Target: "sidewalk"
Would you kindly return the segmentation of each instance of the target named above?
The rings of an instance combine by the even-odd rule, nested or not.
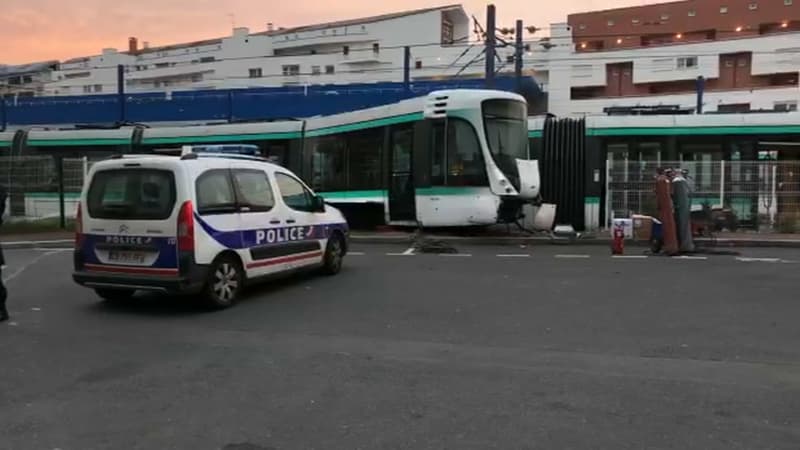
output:
[[[509,233],[504,230],[481,234],[473,233],[446,234],[439,232],[425,232],[424,238],[456,244],[459,243],[476,245],[610,245],[611,237],[607,232],[587,233],[573,240],[559,239],[544,235],[529,235],[514,230]],[[694,240],[698,245],[725,247],[775,247],[800,248],[800,234],[764,234],[752,232],[740,232],[734,233],[727,232],[716,235],[713,239],[705,238],[698,238]],[[73,246],[74,234],[70,231],[49,232],[24,234],[0,234],[0,244],[3,249],[48,248],[61,248]],[[350,241],[358,243],[412,244],[416,235],[412,232],[394,231],[352,231]],[[643,246],[647,243],[627,241],[626,245]]]

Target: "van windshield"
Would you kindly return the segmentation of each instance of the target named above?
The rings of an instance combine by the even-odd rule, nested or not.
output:
[[[116,169],[100,171],[94,175],[88,193],[87,204],[89,217],[100,219],[125,220],[162,220],[168,218],[172,213],[176,200],[174,177],[172,172],[163,170],[147,169]]]

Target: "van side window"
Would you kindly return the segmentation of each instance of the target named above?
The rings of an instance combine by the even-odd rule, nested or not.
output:
[[[273,192],[266,174],[264,171],[251,169],[235,169],[233,172],[234,181],[236,185],[239,207],[248,208],[250,212],[266,212],[271,210],[274,206],[275,202]]]
[[[298,181],[294,178],[288,175],[276,171],[275,176],[277,184],[283,200],[286,205],[295,210],[308,212],[312,211],[312,199],[310,192]]]
[[[236,199],[230,177],[230,171],[227,169],[217,169],[204,172],[196,181],[196,195],[198,204],[197,209],[199,214],[221,214],[234,212],[237,210]]]

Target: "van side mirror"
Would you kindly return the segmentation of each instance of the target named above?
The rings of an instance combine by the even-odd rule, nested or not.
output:
[[[312,211],[322,213],[320,212],[325,212],[325,203],[324,198],[318,195],[315,195],[312,199]]]

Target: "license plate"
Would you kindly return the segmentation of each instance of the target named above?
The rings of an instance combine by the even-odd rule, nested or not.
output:
[[[121,263],[136,264],[144,264],[145,260],[145,253],[141,252],[119,251],[109,251],[108,256],[109,262]]]

